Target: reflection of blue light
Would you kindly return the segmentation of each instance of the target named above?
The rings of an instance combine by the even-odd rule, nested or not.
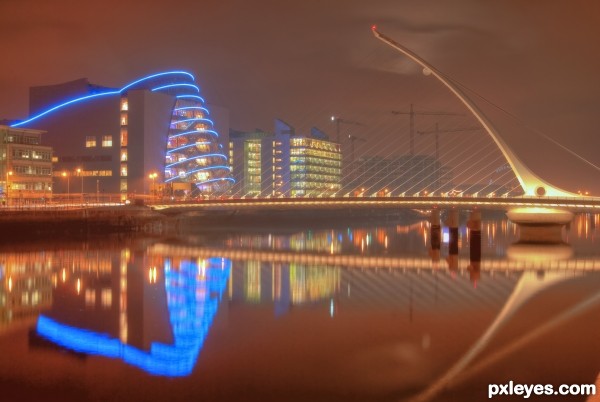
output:
[[[212,257],[209,261],[203,277],[198,277],[198,267],[194,262],[182,261],[178,270],[171,269],[169,260],[165,261],[164,272],[167,303],[174,341],[172,346],[154,341],[147,352],[123,343],[119,340],[106,335],[62,324],[43,315],[39,316],[36,330],[39,335],[59,345],[77,352],[114,358],[118,358],[151,374],[170,377],[187,376],[192,372],[199,353],[212,323],[230,274],[231,261]]]
[[[74,99],[71,100],[50,108],[39,114],[19,123],[12,124],[11,127],[18,127],[26,124],[43,116],[56,110],[75,103],[97,97],[109,95],[117,95],[123,92],[129,88],[143,81],[166,75],[186,75],[195,80],[193,75],[184,71],[170,71],[147,76],[135,81],[123,87],[119,90],[109,91],[85,96]],[[193,85],[191,84],[175,84],[178,85]],[[204,102],[203,98],[197,97],[200,98]]]
[[[181,83],[177,84],[173,84],[165,85],[158,87],[152,89],[151,91],[153,92],[165,89],[176,87],[190,87],[194,88],[199,94],[200,90],[199,87],[193,84]]]
[[[449,241],[449,232],[447,227],[443,227],[442,230],[442,242],[444,243],[448,243]]]
[[[201,158],[208,157],[219,157],[224,159],[227,160],[227,158],[225,155],[216,153],[211,153],[213,154],[204,154],[193,156],[194,157],[184,159],[170,164],[166,165],[167,168],[182,163]]]

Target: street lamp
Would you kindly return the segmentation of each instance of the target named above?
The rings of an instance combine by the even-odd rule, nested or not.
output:
[[[62,176],[67,178],[67,203],[70,199],[70,177],[68,173],[68,172],[63,171],[62,174]]]
[[[76,171],[79,176],[80,176],[81,180],[81,198],[83,204],[83,196],[84,192],[83,183],[83,177],[82,170],[81,168],[77,168]]]
[[[10,199],[9,196],[10,188],[9,179],[13,174],[13,172],[11,171],[7,171],[6,176],[6,205],[9,206]]]
[[[150,173],[148,177],[152,180],[151,193],[154,197],[156,196],[155,181],[158,175],[156,172],[152,172],[154,173]]]

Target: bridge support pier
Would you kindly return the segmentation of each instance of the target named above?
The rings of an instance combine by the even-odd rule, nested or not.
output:
[[[436,208],[431,211],[430,218],[430,232],[431,246],[430,255],[433,263],[437,263],[440,261],[441,237],[441,231],[440,210]]]
[[[455,209],[448,210],[448,217],[446,221],[449,231],[449,243],[448,256],[447,261],[449,266],[449,270],[452,272],[458,271],[458,245],[459,235],[458,231],[459,219],[459,211]]]
[[[533,243],[552,244],[563,243],[563,228],[573,220],[573,213],[569,211],[555,208],[527,207],[520,207],[508,211],[507,216],[509,220],[518,225],[519,229],[519,243]]]
[[[470,263],[468,268],[469,270],[470,278],[475,288],[480,277],[481,257],[481,238],[482,240],[481,231],[482,227],[481,222],[481,211],[476,210],[471,212],[471,214],[467,226],[469,229],[469,241]]]

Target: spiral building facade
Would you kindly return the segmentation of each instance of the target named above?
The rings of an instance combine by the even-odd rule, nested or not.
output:
[[[158,196],[189,196],[220,194],[226,192],[234,181],[214,123],[209,117],[210,113],[192,74],[184,71],[169,71],[143,77],[117,89],[94,85],[83,79],[62,84],[30,88],[30,118],[11,126],[47,130],[47,143],[53,147],[56,155],[54,193],[81,193],[82,197],[94,195],[118,194],[122,199],[143,194]]]

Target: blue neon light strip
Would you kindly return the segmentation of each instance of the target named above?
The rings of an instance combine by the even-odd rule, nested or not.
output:
[[[205,118],[189,118],[191,119],[186,119],[182,120],[174,121],[171,122],[171,125],[185,122],[196,121],[206,121],[211,123],[211,125],[214,125],[213,121],[209,119]]]
[[[175,97],[178,99],[187,99],[185,98],[197,99],[204,103],[205,103],[205,101],[202,97],[195,95],[180,95]]]
[[[135,85],[146,80],[166,75],[186,75],[195,80],[193,75],[184,71],[171,71],[151,75],[142,78],[131,83],[116,91],[110,91],[89,95],[88,95],[65,102],[50,108],[39,114],[21,122],[13,124],[10,127],[18,127],[24,125],[33,121],[54,111],[75,103],[102,96],[113,95],[118,95]],[[181,95],[176,98],[193,96],[195,95]],[[198,98],[204,102],[202,98],[198,96]],[[185,85],[191,85],[190,83]]]
[[[219,169],[225,169],[231,171],[231,169],[229,166],[221,165],[217,165],[215,166],[211,166],[197,169],[186,172],[184,175],[178,175],[174,177],[165,180],[165,182],[169,182],[170,181],[187,177],[194,173],[201,171]]]
[[[151,91],[153,92],[169,88],[176,87],[180,87],[184,86],[187,87],[191,87],[195,89],[199,94],[200,92],[200,88],[197,86],[193,84],[179,83],[181,84],[171,84],[158,87],[152,89]]]
[[[90,95],[75,99],[56,106],[49,109],[27,120],[17,123],[11,125],[11,127],[19,127],[50,113],[56,110],[69,105],[75,103],[93,98],[96,98],[102,96],[119,94],[119,91],[112,91]]]
[[[209,142],[197,142],[195,143],[194,143],[171,149],[166,152],[169,153],[170,153],[182,150],[187,148],[196,146],[197,145],[203,145],[212,144]]]
[[[114,358],[118,358],[151,374],[160,376],[179,377],[191,374],[217,311],[219,303],[225,290],[231,271],[231,261],[212,257],[208,262],[204,278],[199,280],[197,264],[184,260],[177,271],[171,269],[169,260],[165,261],[164,269],[165,287],[167,298],[167,305],[174,341],[171,345],[155,342],[151,343],[150,350],[145,351],[123,343],[118,339],[99,333],[63,324],[43,315],[39,316],[36,328],[38,334],[60,346],[77,352]],[[198,291],[205,296],[200,301],[197,297]]]
[[[146,80],[147,80],[161,76],[168,75],[176,75],[180,74],[189,76],[192,80],[193,81],[195,81],[195,77],[191,74],[187,72],[183,71],[171,71],[167,72],[159,73],[147,76],[137,80],[127,85],[120,90],[120,92],[122,92],[131,87],[137,84]]]
[[[219,157],[225,159],[223,160],[227,160],[227,157],[223,154],[214,153],[210,154],[204,154],[191,157],[166,165],[165,167],[168,168],[173,166],[179,164],[189,161],[192,161],[196,159],[208,157]]]
[[[201,134],[207,131],[205,130],[190,130],[192,131],[187,131],[185,132],[172,135],[169,136],[169,139],[192,134]],[[214,135],[215,134],[211,133],[212,134]],[[218,133],[217,136],[218,138]]]
[[[174,111],[177,111],[191,109],[201,110],[207,114],[210,114],[210,111],[206,108],[199,106],[187,106],[189,107],[185,107],[175,108]]]

